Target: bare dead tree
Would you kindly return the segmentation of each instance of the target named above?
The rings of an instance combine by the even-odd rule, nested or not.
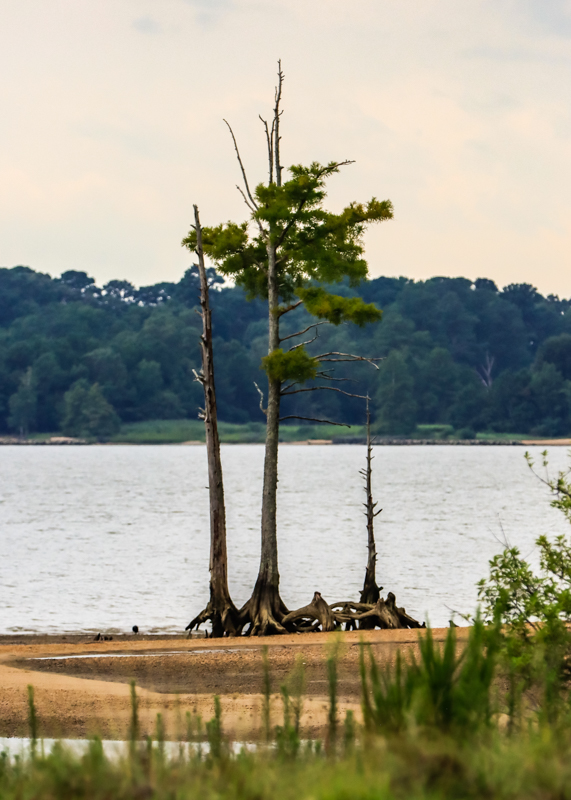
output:
[[[212,625],[212,637],[220,637],[226,635],[234,636],[240,633],[239,613],[231,599],[228,584],[225,504],[220,446],[217,422],[217,411],[214,372],[211,311],[209,301],[209,290],[204,259],[201,228],[198,207],[194,204],[194,214],[196,237],[196,251],[201,291],[200,300],[203,329],[201,337],[202,367],[201,373],[194,375],[204,389],[204,406],[199,415],[205,423],[209,484],[211,549],[210,553],[210,598],[207,607],[191,621],[185,630],[191,631],[209,620]]]
[[[368,558],[363,589],[360,594],[361,603],[375,604],[379,600],[381,587],[376,584],[376,567],[377,555],[374,531],[374,519],[381,513],[382,509],[375,510],[378,503],[374,501],[372,491],[372,443],[370,425],[370,414],[369,399],[367,395],[366,402],[367,450],[366,469],[361,471],[365,481],[366,500],[365,505],[366,510],[368,541]]]
[[[297,632],[330,631],[344,626],[345,630],[383,628],[381,629],[416,628],[424,627],[419,622],[407,614],[405,609],[396,606],[396,599],[393,593],[389,592],[385,601],[380,595],[381,588],[376,583],[376,567],[377,555],[374,531],[374,518],[380,514],[382,509],[377,510],[372,491],[372,456],[373,442],[371,435],[369,397],[366,396],[367,444],[366,469],[359,471],[365,481],[366,502],[364,503],[367,522],[368,544],[368,558],[363,588],[360,594],[360,602],[344,601],[328,604],[319,592],[315,592],[312,602],[306,606],[291,612],[283,619],[283,624],[290,629],[294,626]],[[318,387],[326,389],[334,387]]]
[[[495,358],[486,351],[485,363],[476,368],[476,372],[481,381],[486,388],[490,389],[493,383],[492,373],[495,362]]]

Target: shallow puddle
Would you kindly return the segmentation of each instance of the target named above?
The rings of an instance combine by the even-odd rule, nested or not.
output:
[[[206,649],[182,651],[152,652],[154,653],[125,653],[121,654],[117,653],[81,654],[73,655],[51,656],[29,658],[24,660],[31,662],[40,661],[76,660],[77,659],[130,658],[148,658],[179,655],[190,655],[211,654],[228,653],[253,652],[257,648],[236,648],[234,649]]]
[[[42,754],[48,755],[56,744],[60,744],[67,750],[79,756],[85,753],[92,741],[87,739],[62,739],[46,738],[37,741],[36,752]],[[165,754],[168,758],[173,758],[191,755],[208,754],[210,750],[209,742],[189,742],[166,741],[163,743]],[[27,737],[0,737],[0,754],[5,753],[10,757],[27,758],[31,752],[31,739]],[[128,756],[130,742],[122,740],[101,740],[101,745],[106,756],[111,759],[117,759]],[[256,750],[257,744],[253,742],[234,741],[227,744],[233,754],[238,754],[243,750],[251,751]],[[148,745],[147,741],[139,741],[138,746],[142,749],[146,749]],[[152,746],[156,749],[159,745],[153,741]]]

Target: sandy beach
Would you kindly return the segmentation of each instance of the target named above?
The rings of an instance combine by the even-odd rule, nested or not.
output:
[[[330,633],[252,639],[244,638],[218,640],[176,637],[153,637],[121,636],[109,641],[95,641],[85,636],[0,636],[0,736],[21,736],[27,734],[27,685],[34,685],[41,736],[81,737],[97,734],[105,738],[125,738],[130,712],[130,680],[136,680],[142,733],[153,735],[157,713],[162,713],[168,737],[177,738],[186,731],[186,713],[199,714],[206,721],[213,716],[213,695],[220,695],[225,733],[234,739],[251,740],[259,736],[261,729],[262,648],[267,645],[272,679],[272,725],[281,723],[282,707],[278,692],[299,657],[303,660],[307,682],[302,719],[302,732],[308,736],[319,736],[326,726],[328,705],[327,694],[326,658],[337,638],[339,642],[339,714],[342,719],[349,708],[360,718],[359,652],[361,639],[369,644],[379,663],[393,662],[398,648],[404,653],[417,653],[420,631],[408,630]],[[468,628],[457,628],[459,645],[468,636]],[[435,640],[443,640],[448,629],[433,629]]]

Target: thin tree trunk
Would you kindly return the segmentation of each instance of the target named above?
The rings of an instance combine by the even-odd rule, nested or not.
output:
[[[197,245],[196,250],[201,291],[200,301],[203,330],[201,337],[202,365],[202,373],[199,379],[203,386],[205,402],[203,417],[205,424],[209,484],[211,547],[210,554],[210,598],[207,608],[192,621],[187,628],[191,630],[210,618],[212,625],[212,637],[239,634],[239,615],[231,599],[228,586],[225,506],[220,446],[217,424],[217,411],[214,374],[211,313],[209,302],[209,292],[202,245],[202,233],[198,209],[195,204],[194,210]]]
[[[360,594],[362,603],[376,604],[379,599],[381,591],[376,582],[376,565],[377,555],[374,531],[374,519],[381,511],[375,512],[376,503],[373,499],[372,490],[372,445],[370,429],[370,417],[369,398],[367,397],[366,413],[367,417],[367,451],[366,470],[364,471],[366,496],[366,509],[368,540],[368,558],[363,589]]]
[[[268,394],[262,508],[261,533],[261,556],[259,572],[252,596],[240,612],[243,621],[250,623],[249,635],[268,635],[288,632],[281,623],[288,611],[279,594],[279,582],[277,536],[277,507],[278,457],[281,381],[268,378]],[[279,324],[279,290],[276,249],[273,238],[274,232],[270,224],[267,242],[268,270],[268,354],[280,347]],[[268,153],[270,160],[270,183],[273,179],[279,187],[282,183],[282,167],[280,163],[280,106],[283,77],[279,60],[278,85],[276,89],[272,138],[268,142]]]
[[[241,612],[245,620],[250,622],[251,626],[249,631],[250,635],[268,635],[288,632],[281,623],[288,611],[279,594],[279,582],[277,536],[277,507],[278,455],[281,381],[268,379],[268,392],[265,454],[263,486],[261,532],[261,555],[259,572],[253,594]],[[269,322],[268,352],[271,353],[280,346],[278,313],[279,295],[275,249],[270,240],[267,247],[268,257],[268,300]]]

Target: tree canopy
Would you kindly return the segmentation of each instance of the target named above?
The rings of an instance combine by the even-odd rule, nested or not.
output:
[[[372,395],[373,425],[388,433],[411,431],[418,424],[448,424],[456,428],[553,435],[571,432],[571,302],[552,295],[545,297],[525,283],[499,288],[489,279],[437,278],[419,282],[404,278],[380,277],[351,286],[349,279],[334,287],[331,293],[346,299],[359,298],[384,310],[382,325],[321,326],[317,344],[321,351],[364,352],[385,357],[379,372],[357,367],[351,374],[339,363],[335,375],[358,378],[357,392]],[[194,418],[203,398],[191,370],[200,368],[200,320],[193,310],[198,304],[199,292],[196,268],[188,269],[180,281],[136,288],[130,284],[117,293],[109,283],[100,288],[84,271],[66,272],[58,279],[26,267],[0,268],[0,430],[19,430],[14,411],[27,414],[32,431],[59,431],[65,415],[64,395],[79,379],[98,387],[123,422],[156,418]],[[220,419],[230,422],[264,421],[254,383],[263,380],[259,362],[267,352],[267,316],[262,300],[247,301],[245,286],[230,286],[213,268],[209,273],[217,366],[217,390]],[[310,392],[282,399],[284,414],[335,418],[351,423],[363,423],[363,402],[332,392]],[[301,306],[286,317],[281,325],[285,335],[312,323],[309,313]],[[20,390],[30,368],[30,382]],[[9,402],[21,390],[19,401]]]

